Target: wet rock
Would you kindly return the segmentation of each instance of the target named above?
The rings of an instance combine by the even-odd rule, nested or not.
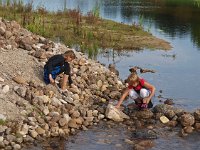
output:
[[[136,117],[139,118],[144,119],[148,119],[152,118],[153,114],[151,111],[151,110],[148,109],[146,110],[136,112]]]
[[[183,128],[185,133],[188,133],[189,134],[193,132],[194,128],[192,126],[188,126]]]
[[[196,130],[200,130],[200,123],[195,123],[194,127],[195,127]]]
[[[166,117],[169,117],[167,118],[171,119],[176,115],[173,110],[169,110],[165,113]]]
[[[172,99],[168,99],[164,101],[164,104],[171,105],[175,104],[174,103]]]
[[[186,126],[192,126],[195,122],[194,116],[193,116],[190,114],[184,114],[180,117],[180,121],[181,125],[185,127]]]
[[[200,109],[196,110],[195,110],[194,114],[195,120],[200,121]]]
[[[164,124],[169,122],[169,119],[165,116],[161,116],[160,119],[161,122],[164,123]]]
[[[155,131],[151,130],[150,130],[142,129],[144,130],[139,130],[133,131],[132,136],[134,139],[157,139],[157,135]]]
[[[119,72],[116,68],[114,64],[109,64],[108,68],[110,71],[118,76],[119,76]]]
[[[177,126],[178,122],[173,120],[169,120],[171,121],[167,122],[167,126],[172,127],[173,127]]]
[[[106,117],[112,120],[119,122],[119,121],[123,121],[125,119],[129,119],[129,116],[128,116],[113,106],[114,105],[109,104],[107,107],[105,115],[106,115]]]
[[[128,144],[133,145],[134,143],[135,142],[129,139],[125,139],[125,142]]]

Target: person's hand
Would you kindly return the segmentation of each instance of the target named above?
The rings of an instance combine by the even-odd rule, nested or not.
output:
[[[120,105],[116,105],[115,108],[119,109],[120,107]]]
[[[55,80],[52,78],[50,78],[50,83],[53,85],[55,85]]]
[[[144,98],[143,99],[143,103],[148,104],[150,100],[149,99],[148,97]]]

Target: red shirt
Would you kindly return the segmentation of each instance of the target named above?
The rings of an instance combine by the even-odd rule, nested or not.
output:
[[[145,80],[141,78],[140,80],[139,78],[139,84],[135,87],[131,85],[128,86],[129,89],[133,89],[137,92],[139,92],[144,86],[144,84]]]

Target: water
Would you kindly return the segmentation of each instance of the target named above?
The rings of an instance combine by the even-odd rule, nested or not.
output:
[[[105,19],[110,19],[115,21],[129,24],[136,23],[141,23],[146,31],[148,30],[155,36],[170,42],[173,47],[170,51],[165,51],[159,50],[153,51],[149,49],[145,49],[141,51],[130,51],[132,50],[115,51],[111,49],[107,49],[108,53],[102,53],[97,56],[97,60],[107,65],[111,63],[115,64],[120,73],[120,78],[125,79],[129,74],[128,69],[132,66],[139,66],[145,68],[157,70],[155,74],[148,73],[140,75],[157,87],[156,96],[160,94],[158,91],[163,90],[162,96],[168,98],[172,98],[177,106],[192,111],[200,107],[200,59],[200,9],[194,5],[194,1],[190,0],[176,3],[176,1],[164,0],[160,2],[152,0],[143,1],[143,0],[66,0],[57,0],[56,2],[53,0],[34,0],[33,4],[35,8],[38,6],[42,6],[51,11],[54,11],[66,9],[75,9],[79,8],[83,14],[85,14],[93,9],[97,6],[99,6],[100,16]],[[165,138],[160,138],[156,141],[156,145],[153,149],[199,149],[199,145],[196,139],[199,139],[199,134],[183,139],[173,135]],[[89,137],[89,139],[95,139],[98,132],[94,130],[92,135],[90,132],[82,133],[75,137],[78,141],[83,137]],[[104,146],[93,143],[90,140],[86,141],[86,147],[89,146],[94,147],[91,149],[112,149],[109,147],[105,148]],[[80,149],[84,142],[77,142],[78,145],[68,142],[67,144],[71,145],[71,149]],[[126,131],[121,130],[122,133],[118,133],[118,135],[125,134]],[[156,99],[154,103],[158,103],[158,99]],[[29,0],[23,0],[27,3]]]

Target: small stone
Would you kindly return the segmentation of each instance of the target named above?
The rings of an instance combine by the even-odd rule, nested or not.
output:
[[[0,142],[3,142],[4,138],[3,136],[0,136]]]
[[[45,133],[45,130],[40,127],[38,127],[34,130],[39,134],[40,134],[40,135]]]
[[[19,76],[16,76],[12,79],[19,84],[22,84],[27,85],[27,81],[21,76],[17,75]]]
[[[5,116],[2,114],[0,114],[0,120],[6,121],[4,120],[6,120],[6,116]]]
[[[66,118],[61,118],[59,121],[59,123],[61,127],[65,126],[68,122]]]
[[[188,127],[184,127],[184,132],[190,134],[188,133],[192,133],[194,129],[192,126],[186,126]]]
[[[31,136],[31,137],[35,138],[39,135],[38,134],[35,130],[29,130],[29,132]]]
[[[47,115],[49,114],[49,110],[47,106],[45,106],[43,110],[43,112],[46,116]]]
[[[0,82],[4,82],[4,79],[0,77]]]
[[[15,144],[13,147],[14,150],[18,150],[22,148],[21,147],[19,144]]]
[[[122,147],[122,144],[115,144],[116,147]]]
[[[161,116],[160,119],[161,122],[165,124],[165,123],[169,122],[169,119],[167,117],[163,116]]]
[[[3,86],[2,91],[4,93],[10,92],[9,91],[9,87],[10,86],[7,85]]]

